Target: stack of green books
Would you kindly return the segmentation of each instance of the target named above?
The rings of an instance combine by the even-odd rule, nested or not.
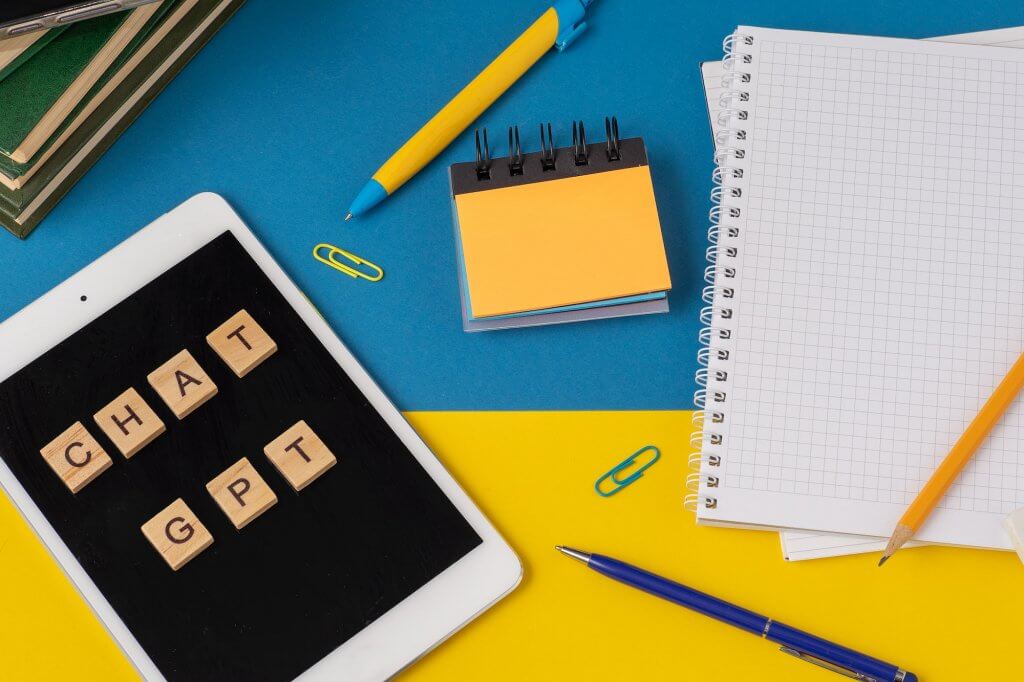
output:
[[[164,0],[131,10],[40,33],[0,42],[0,223],[17,236],[25,237],[245,0]]]

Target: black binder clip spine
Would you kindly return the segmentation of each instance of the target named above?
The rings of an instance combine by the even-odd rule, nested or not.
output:
[[[509,158],[508,165],[511,176],[523,175],[524,157],[520,140],[520,135],[518,126],[510,126],[508,130],[509,152]]]
[[[552,171],[556,169],[556,150],[553,141],[552,128],[550,123],[547,123],[547,134],[545,138],[545,128],[544,124],[540,124],[540,139],[542,151],[541,160],[542,172]]]
[[[486,127],[483,130],[483,144],[481,147],[481,138],[480,129],[475,130],[476,156],[476,174],[478,180],[490,180],[490,175],[491,159]]]
[[[618,127],[617,118],[613,116],[609,119],[608,117],[605,118],[607,157],[609,161],[617,161],[621,160],[620,140]]]
[[[589,164],[589,150],[586,139],[586,135],[583,120],[579,121],[573,121],[572,136],[574,162],[576,166],[584,166]]]

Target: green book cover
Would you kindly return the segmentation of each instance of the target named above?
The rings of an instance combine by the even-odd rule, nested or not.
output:
[[[233,14],[245,0],[199,0],[196,6],[162,39],[160,43],[90,116],[44,164],[24,188],[12,191],[0,184],[0,224],[18,237],[25,238],[66,193],[109,148],[131,123]],[[143,96],[106,132],[96,139],[99,130],[143,85],[148,85]],[[146,82],[166,64],[170,65],[153,83]],[[38,199],[38,206],[27,216],[24,210]],[[172,53],[184,44],[185,50],[171,61]],[[75,158],[86,146],[90,150],[81,158]],[[198,36],[196,31],[209,19],[209,23]]]
[[[159,30],[164,21],[172,21],[171,26],[163,30],[167,33],[154,45],[148,45],[148,53],[95,108],[40,165],[21,189],[11,189],[0,183],[0,212],[17,215],[62,168],[69,163],[77,152],[132,94],[140,88],[147,77],[166,60],[169,54],[194,27],[193,22],[222,0],[197,0],[192,10],[174,11],[185,0],[165,0],[147,25],[89,93],[83,102],[54,134],[36,157],[26,164],[17,164],[0,154],[0,172],[9,177],[19,177],[35,166],[48,149],[57,141],[86,104],[97,96],[100,91],[146,43],[146,38]]]
[[[107,83],[136,52],[149,36],[162,22],[172,8],[179,4],[181,0],[164,0],[154,12],[152,16],[133,38],[112,64],[69,114],[32,159],[24,163],[17,163],[8,156],[0,152],[0,172],[12,179],[18,178],[25,173],[42,157],[84,108],[86,108]]]
[[[11,155],[57,100],[81,73],[125,19],[126,13],[117,13],[71,26],[18,69],[0,83],[0,150],[5,155]]]
[[[0,70],[0,82],[26,62],[40,50],[64,31],[67,27],[55,27],[44,32],[27,47],[23,49],[12,59],[5,57],[0,57],[0,63],[5,64]]]

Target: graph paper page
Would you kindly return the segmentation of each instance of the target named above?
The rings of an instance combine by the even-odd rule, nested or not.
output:
[[[781,530],[780,537],[783,554],[788,561],[795,561],[880,551],[886,546],[887,538],[829,533]],[[928,40],[969,44],[992,45],[1007,47],[1024,48],[1024,27],[1016,27],[933,38]],[[719,101],[726,89],[723,84],[723,78],[727,73],[720,62],[706,62],[701,64],[702,79],[708,107],[711,131],[713,139],[721,128],[717,119],[718,111],[722,108]],[[911,541],[907,546],[922,544]]]
[[[730,324],[734,332],[731,360],[711,367],[730,370],[720,478],[715,509],[701,508],[700,520],[884,536],[1024,347],[1024,56],[1016,49],[741,28],[754,42],[741,50],[750,54],[747,112],[740,245],[735,261],[738,277]],[[1021,408],[1015,403],[918,536],[922,540],[992,547],[1008,546],[999,525],[1003,515],[1024,504]]]

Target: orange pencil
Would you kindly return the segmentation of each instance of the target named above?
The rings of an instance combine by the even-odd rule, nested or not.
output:
[[[933,474],[900,519],[879,562],[879,567],[914,535],[967,463],[1014,400],[1024,385],[1024,353],[1017,360]]]

